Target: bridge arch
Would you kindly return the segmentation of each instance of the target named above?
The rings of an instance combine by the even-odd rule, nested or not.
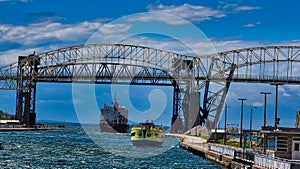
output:
[[[238,49],[222,52],[215,54],[204,56],[205,57],[215,58],[219,63],[220,67],[222,67],[219,72],[214,75],[211,75],[211,79],[214,80],[214,76],[225,73],[226,74],[230,74],[229,71],[234,72],[231,76],[227,76],[226,80],[228,88],[230,85],[230,83],[235,82],[260,83],[273,83],[296,84],[294,85],[300,84],[300,73],[299,69],[300,65],[300,46],[267,46],[265,47],[256,47],[250,48]],[[212,126],[215,127],[219,119],[220,111],[221,107],[216,113],[216,114],[213,118]],[[219,102],[222,106],[223,106],[223,102]],[[216,93],[213,90],[212,93]]]
[[[300,77],[298,68],[300,60],[300,46],[269,46],[265,47],[257,47],[233,50],[207,56],[205,57],[214,57],[221,61],[224,65],[224,69],[228,71],[230,69],[235,69],[235,73],[233,79],[236,80],[240,79],[245,80],[253,81],[254,82],[259,81],[263,83],[267,83],[271,81],[283,81],[290,84],[297,83],[299,82],[298,78]]]
[[[172,122],[173,124],[180,113],[184,119],[186,129],[206,122],[207,128],[213,128],[218,122],[231,82],[257,82],[261,83],[280,82],[284,82],[288,84],[299,84],[300,80],[296,66],[300,63],[300,46],[273,46],[238,49],[205,56],[193,56],[183,55],[172,52],[141,46],[118,44],[91,44],[87,45],[81,45],[59,49],[38,54],[34,54],[24,57],[19,57],[19,62],[0,68],[0,89],[6,89],[17,90],[17,107],[16,114],[18,119],[26,119],[29,124],[29,115],[24,115],[35,111],[35,87],[37,82],[62,82],[123,83],[165,85],[174,86],[174,106]]]
[[[180,89],[175,92],[182,93],[180,96],[185,95],[182,94],[192,87],[181,88],[177,86],[186,86],[192,84],[191,79],[193,75],[191,69],[193,57],[188,56],[162,50],[139,46],[118,44],[92,44],[88,45],[82,45],[65,48],[60,49],[43,53],[37,55],[33,54],[26,57],[19,57],[19,62],[2,69],[2,72],[10,72],[10,79],[3,78],[2,84],[8,81],[15,81],[16,84],[9,86],[17,89],[17,118],[27,122],[30,126],[28,119],[30,115],[25,116],[26,112],[33,112],[35,108],[35,95],[37,82],[66,82],[70,83],[74,82],[79,83],[118,83],[166,85],[175,86]],[[175,121],[180,109],[176,106],[173,113],[173,122]],[[178,94],[174,94],[176,102],[181,101]],[[181,104],[177,102],[176,105]]]

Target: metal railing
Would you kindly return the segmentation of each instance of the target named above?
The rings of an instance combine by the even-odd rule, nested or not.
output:
[[[300,167],[300,161],[296,160],[292,160],[281,158],[277,158],[270,155],[265,155],[254,151],[248,150],[243,151],[238,149],[235,149],[231,147],[221,145],[209,144],[208,147],[209,150],[224,155],[231,156],[233,160],[234,159],[238,159],[248,163],[252,163],[252,164],[267,168],[274,169],[280,168],[281,169],[299,169]]]
[[[235,150],[233,148],[225,146],[222,146],[209,144],[209,150],[219,153],[223,155],[226,155],[234,157],[235,155]]]
[[[287,169],[291,169],[291,161],[286,159],[280,158],[276,158],[266,155],[259,154],[255,154],[255,164],[261,166],[268,168],[274,168]]]

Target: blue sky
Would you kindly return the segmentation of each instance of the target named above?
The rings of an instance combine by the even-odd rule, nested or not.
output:
[[[133,18],[146,24],[155,20],[165,25],[160,26],[161,30],[167,31],[172,28],[179,29],[183,32],[176,32],[185,42],[189,41],[192,48],[196,49],[196,53],[207,54],[240,48],[245,48],[257,46],[278,45],[300,45],[300,36],[299,29],[300,23],[298,18],[300,14],[298,1],[279,1],[241,0],[220,0],[166,1],[162,0],[154,1],[121,1],[113,0],[109,1],[87,0],[66,1],[50,0],[0,0],[0,64],[4,65],[15,62],[18,55],[27,55],[35,51],[39,53],[70,46],[86,43],[91,36],[107,23],[119,23],[118,18],[142,12],[157,12],[174,15],[190,22],[206,36],[213,46],[214,50],[201,50],[204,43],[198,43],[192,32],[184,31],[185,24],[180,20],[168,17],[156,17],[150,14],[139,18]],[[39,83],[37,97],[37,116],[39,120],[46,119],[77,122],[77,118],[72,100],[72,84],[59,84]],[[267,84],[254,84],[240,83],[232,85],[228,94],[227,101],[230,107],[228,123],[236,123],[239,119],[240,103],[236,98],[243,96],[248,98],[245,104],[245,112],[250,112],[251,105],[261,106],[254,110],[254,125],[257,129],[262,123],[263,98],[259,91],[269,91],[275,94],[275,89]],[[280,126],[294,126],[296,112],[299,107],[298,102],[300,95],[298,86],[285,85],[279,88],[279,116],[281,120]],[[148,99],[150,92],[159,88],[164,92],[167,99],[166,106],[162,117],[156,120],[161,123],[168,123],[172,109],[172,88],[140,87],[135,86],[131,93],[140,93],[139,101],[136,95],[130,93],[131,103],[136,109],[142,111],[146,111],[152,106]],[[143,45],[155,48],[184,53],[175,41],[163,36],[144,35],[131,38],[132,44]],[[11,112],[15,112],[15,91],[0,91],[0,109]],[[119,37],[133,30],[125,24],[114,24],[108,31],[115,36],[103,38],[102,42],[118,41]],[[96,96],[99,107],[103,104],[110,93],[110,86],[101,85],[96,87]],[[274,103],[274,94],[268,97],[268,125],[273,125]],[[249,113],[245,114],[245,126],[249,126]],[[97,118],[86,119],[83,121],[98,122]],[[143,29],[143,27],[137,27],[134,29]],[[245,85],[249,90],[245,91]]]

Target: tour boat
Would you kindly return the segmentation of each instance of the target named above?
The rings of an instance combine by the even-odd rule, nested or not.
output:
[[[138,126],[136,126],[132,127],[131,132],[131,140],[133,145],[136,146],[161,146],[163,142],[163,126],[157,126],[153,124],[155,123],[146,121],[145,123],[139,123]]]

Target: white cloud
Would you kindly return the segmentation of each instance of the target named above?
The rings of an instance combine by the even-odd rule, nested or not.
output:
[[[257,26],[261,24],[261,22],[257,22],[255,23],[251,23],[243,25],[243,27],[249,27],[247,28],[252,27],[253,27]]]
[[[116,34],[125,33],[130,29],[131,25],[127,24],[107,24],[103,26],[100,30],[103,34]]]
[[[5,51],[0,51],[0,55],[1,65],[5,65],[10,64],[17,61],[17,56],[27,55],[34,52],[39,53],[45,52],[51,50],[69,46],[73,45],[77,45],[85,43],[88,38],[100,28],[101,28],[103,20],[97,20],[93,21],[86,21],[74,24],[64,24],[56,22],[43,22],[20,26],[4,24],[0,26],[0,43],[4,49],[6,44],[17,44],[20,46],[16,49],[10,49],[9,45]],[[120,25],[114,25],[112,24],[106,32],[107,34],[109,30],[112,35],[115,32],[119,32],[122,30]],[[125,28],[126,32],[129,28]]]
[[[254,24],[247,24],[242,27],[254,27],[256,25]]]
[[[144,22],[159,21],[172,25],[180,25],[189,23],[187,21],[182,19],[177,19],[179,18],[169,15],[162,15],[162,13],[149,13],[145,14],[141,14],[137,16],[133,17],[127,20],[130,22],[139,21]]]
[[[200,56],[212,54],[219,52],[227,51],[237,49],[247,48],[252,47],[263,46],[260,42],[254,41],[231,40],[208,39],[203,40],[186,38],[182,38],[181,41],[176,40],[169,38],[171,39],[155,39],[147,37],[139,36],[135,36],[124,40],[120,43],[137,45],[149,47],[170,51],[181,54],[191,55],[196,56],[194,55]],[[111,36],[111,38],[115,38],[115,42],[116,41],[116,36]],[[117,37],[120,37],[119,34]],[[190,46],[185,46],[185,45],[189,45]],[[112,41],[112,39],[109,40]]]
[[[263,99],[263,95],[260,94],[260,92],[265,91],[272,91],[274,90],[270,89],[270,85],[266,84],[260,84],[260,85],[253,83],[231,83],[231,86],[230,86],[226,101],[227,102],[230,104],[236,104],[238,100],[238,98],[243,97],[244,97],[248,100],[245,101],[245,105],[257,107],[262,107],[264,101]],[[273,100],[275,97],[274,93],[270,95],[269,94],[267,98],[268,100]],[[273,102],[268,102],[269,105],[273,105],[274,104]]]
[[[295,91],[294,92],[300,91],[300,86],[298,85],[287,85],[289,86],[285,86],[291,91]]]
[[[291,93],[296,94],[299,98],[300,96],[300,86],[298,85],[284,85],[284,87],[288,90],[284,92],[287,93]]]
[[[72,104],[72,101],[68,100],[54,100],[48,99],[46,100],[40,99],[36,102],[39,104],[48,104],[46,105],[51,104]]]
[[[261,102],[255,102],[251,105],[254,107],[262,107],[263,105],[263,103]]]
[[[214,9],[202,6],[195,6],[188,4],[184,4],[180,6],[165,6],[161,5],[155,6],[149,6],[148,8],[150,12],[158,12],[172,14],[189,20],[193,22],[200,22],[206,20],[211,20],[211,18],[221,18],[226,16],[223,12],[218,10],[214,10]]]
[[[34,46],[40,43],[55,41],[63,41],[61,42],[70,41],[77,41],[80,39],[85,39],[88,37],[102,26],[102,24],[98,22],[90,22],[86,21],[76,24],[64,24],[55,22],[53,23],[46,22],[40,23],[31,24],[24,26],[4,25],[0,25],[0,43],[8,42],[21,44],[22,45],[30,45]]]
[[[292,95],[288,93],[283,93],[283,96],[286,97],[290,97]]]
[[[37,52],[37,53],[45,51],[48,49],[49,51],[49,48],[47,47],[39,47],[41,48],[36,48],[20,49],[13,49],[2,52],[0,52],[0,65],[8,65],[17,62],[18,58],[18,56],[29,56],[27,55],[34,53],[32,52]]]
[[[225,3],[221,3],[218,7],[220,9],[230,9],[234,8],[238,6],[238,4]]]
[[[261,46],[263,45],[260,42],[256,41],[251,41],[233,40],[225,40],[211,39],[213,45],[218,52],[227,51],[237,49],[247,48]]]
[[[0,52],[0,65],[8,65],[17,62],[18,58],[18,56],[28,56],[28,55],[33,53],[34,52],[38,54],[41,53],[52,50],[58,49],[62,47],[61,45],[49,45],[51,46],[33,47],[32,47],[24,49],[13,49],[2,52]]]
[[[249,11],[261,9],[261,7],[255,6],[241,6],[237,7],[233,10],[238,11]]]
[[[283,88],[285,87],[279,86],[278,87],[278,92],[282,92],[283,93],[287,91]]]
[[[0,58],[2,66],[16,61],[18,55],[29,55],[34,51],[37,53],[45,52],[50,50],[73,45],[77,45],[81,43],[85,43],[86,39],[89,37],[103,25],[98,22],[85,21],[77,24],[47,23],[32,24],[25,26],[0,25],[0,35],[0,43],[12,42],[19,43],[26,47],[8,50],[0,53]],[[265,44],[261,44],[261,42],[255,41],[230,40],[210,39],[211,43],[206,43],[209,41],[202,41],[189,38],[182,38],[181,42],[170,38],[168,39],[154,39],[149,37],[137,36],[131,37],[122,41],[120,41],[123,37],[125,38],[128,31],[131,27],[125,24],[110,24],[101,28],[99,37],[100,41],[104,43],[116,42],[151,47],[176,52],[182,54],[192,55],[193,54],[189,48],[183,44],[189,44],[191,49],[194,49],[197,55],[206,55],[229,50],[261,46],[265,46]],[[299,45],[300,41],[294,41],[290,42],[284,42],[276,45],[288,44]],[[51,41],[55,41],[49,45],[44,45],[41,47],[36,47]]]
[[[18,1],[24,3],[31,2],[33,0],[0,0],[0,2],[11,2]]]
[[[148,8],[149,12],[156,12],[156,13],[148,13],[143,15],[139,15],[136,17],[130,19],[130,21],[140,21],[144,22],[157,21],[161,21],[169,24],[176,25],[185,24],[184,20],[178,20],[178,19],[168,15],[162,15],[157,13],[163,13],[164,13],[172,15],[183,18],[192,22],[201,22],[206,20],[210,20],[213,18],[221,18],[226,16],[224,12],[210,8],[202,6],[195,6],[188,4],[184,4],[180,6],[170,5],[172,6],[166,6],[159,4],[161,5],[154,6],[152,5],[148,6]]]
[[[33,1],[34,0],[18,0],[21,2],[25,3]]]

